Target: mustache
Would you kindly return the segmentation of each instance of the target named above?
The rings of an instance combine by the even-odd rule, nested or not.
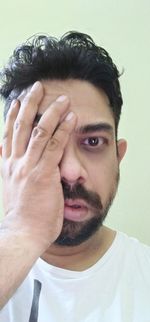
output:
[[[96,193],[92,191],[86,189],[80,184],[78,184],[78,183],[73,186],[71,186],[67,183],[62,181],[62,187],[65,201],[66,199],[70,199],[74,200],[77,199],[81,199],[85,201],[88,205],[97,210],[102,210],[103,207],[102,204],[100,196]]]

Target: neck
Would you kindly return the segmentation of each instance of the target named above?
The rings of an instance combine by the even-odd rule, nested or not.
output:
[[[115,237],[116,232],[106,227],[102,226],[90,239],[80,245],[71,247],[72,246],[61,246],[53,244],[47,250],[42,256],[42,259],[51,265],[70,270],[81,271],[87,269],[93,265],[104,255],[111,245]]]

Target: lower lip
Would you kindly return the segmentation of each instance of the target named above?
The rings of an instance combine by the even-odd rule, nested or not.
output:
[[[64,218],[69,220],[77,222],[81,222],[88,218],[88,208],[86,207],[75,208],[67,206],[68,205],[65,205],[64,210]]]

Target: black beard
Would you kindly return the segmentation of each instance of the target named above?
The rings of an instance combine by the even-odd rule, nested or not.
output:
[[[95,192],[86,190],[81,184],[77,184],[72,188],[66,183],[62,181],[62,186],[64,195],[64,199],[81,199],[87,202],[88,205],[92,206],[93,210],[93,217],[87,221],[81,222],[76,222],[64,219],[62,230],[60,234],[54,243],[55,245],[68,246],[75,246],[79,245],[87,240],[95,234],[99,229],[102,225],[105,219],[115,196],[118,185],[119,179],[119,172],[116,177],[115,184],[105,206],[102,205],[101,199],[99,195]]]

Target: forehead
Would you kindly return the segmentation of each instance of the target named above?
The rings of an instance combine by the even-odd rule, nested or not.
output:
[[[42,100],[40,104],[38,113],[43,114],[50,105],[58,96],[63,95],[67,95],[70,101],[70,105],[69,110],[75,112],[78,118],[77,127],[92,123],[102,122],[106,122],[110,124],[113,128],[115,127],[113,114],[111,108],[109,104],[109,100],[103,90],[98,89],[93,85],[87,81],[77,80],[69,79],[71,80],[43,80],[42,82],[44,89],[44,95]]]

